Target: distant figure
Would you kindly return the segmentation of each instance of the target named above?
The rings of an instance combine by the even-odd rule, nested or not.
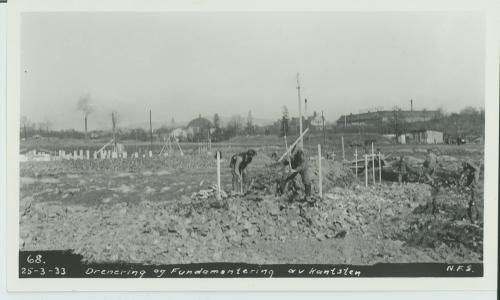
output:
[[[430,149],[427,149],[427,154],[425,160],[423,164],[424,170],[423,168],[424,175],[425,175],[428,182],[429,183],[433,184],[435,180],[434,181],[434,176],[436,168],[438,163],[436,154]]]
[[[289,161],[284,159],[283,164],[287,165],[290,164],[292,169],[291,170],[291,174],[286,177],[283,183],[284,186],[294,179],[296,176],[300,174],[300,177],[304,186],[305,198],[306,201],[310,201],[311,191],[311,187],[312,183],[310,170],[308,165],[308,161],[303,150],[299,147],[295,146],[292,150],[291,156]],[[286,188],[282,188],[283,191]]]
[[[479,217],[478,209],[475,201],[480,199],[478,197],[479,193],[478,189],[479,177],[479,168],[471,161],[466,161],[462,163],[462,173],[460,178],[460,182],[463,182],[463,186],[469,191],[468,199],[469,198],[467,215],[471,222],[477,222]]]
[[[242,193],[246,192],[248,182],[247,177],[246,169],[248,165],[252,162],[253,157],[256,155],[256,151],[252,149],[238,154],[234,154],[231,158],[230,162],[230,166],[232,174],[232,183],[233,191]]]
[[[401,155],[399,161],[397,162],[398,180],[398,181],[400,185],[404,180],[406,183],[407,179],[407,163],[404,159],[404,157],[405,156]]]

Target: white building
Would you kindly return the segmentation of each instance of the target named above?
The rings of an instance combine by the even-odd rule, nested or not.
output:
[[[403,138],[400,139],[400,143],[426,144],[441,144],[444,142],[443,133],[444,132],[432,130],[418,130],[416,131],[412,131],[408,133],[405,134]]]

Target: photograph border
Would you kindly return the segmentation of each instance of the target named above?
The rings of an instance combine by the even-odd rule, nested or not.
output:
[[[499,27],[500,21],[497,1],[454,1],[450,0],[434,1],[396,1],[391,0],[377,1],[376,5],[370,1],[358,1],[354,3],[347,1],[287,1],[283,0],[261,1],[209,1],[148,1],[147,6],[139,1],[129,1],[109,0],[105,1],[91,0],[77,2],[60,0],[19,0],[8,2],[7,52],[7,216],[7,286],[9,291],[330,291],[335,290],[368,291],[391,290],[395,291],[440,290],[496,290],[497,274],[498,211],[498,167],[499,81]],[[372,12],[383,11],[477,11],[483,13],[486,21],[485,90],[485,111],[486,115],[485,136],[485,169],[484,198],[489,200],[484,202],[484,277],[480,278],[279,278],[181,279],[174,278],[162,279],[82,279],[64,278],[22,279],[18,278],[19,260],[19,156],[20,86],[20,14],[28,11],[32,12],[53,11],[129,11],[160,11],[164,12],[193,11],[321,11],[368,11]]]

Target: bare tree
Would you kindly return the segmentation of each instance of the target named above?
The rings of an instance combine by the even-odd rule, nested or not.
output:
[[[251,111],[248,112],[246,128],[247,134],[253,134],[254,130],[253,117]]]
[[[88,117],[94,110],[94,109],[90,102],[91,99],[89,94],[88,94],[81,97],[80,98],[77,103],[77,110],[81,111],[82,112],[84,116],[85,136],[86,140],[88,138],[87,131],[88,133],[87,121]]]
[[[115,110],[113,110],[111,114],[112,121],[113,135],[114,146],[116,150],[117,145],[116,136],[116,128],[119,122],[119,115],[117,111]]]
[[[28,138],[27,135],[27,127],[31,126],[30,125],[30,122],[27,116],[22,116],[21,119],[21,126],[24,134],[24,138],[26,142]]]
[[[46,133],[47,139],[50,139],[49,134],[50,136],[50,129],[52,124],[51,121],[46,118],[45,118],[43,122],[43,126]]]

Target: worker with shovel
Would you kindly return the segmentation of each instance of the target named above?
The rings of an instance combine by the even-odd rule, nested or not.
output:
[[[286,187],[289,182],[294,180],[297,175],[300,175],[301,180],[304,186],[305,200],[309,202],[311,199],[311,189],[312,183],[310,170],[308,164],[307,159],[304,152],[300,147],[294,146],[291,152],[292,152],[289,158],[284,160],[283,163],[290,166],[290,174],[283,180],[281,189],[282,191],[286,190]]]
[[[246,170],[247,166],[251,163],[253,158],[256,154],[256,151],[252,149],[241,153],[235,154],[231,157],[230,164],[232,175],[232,185],[233,191],[243,194],[247,191],[247,175]]]

